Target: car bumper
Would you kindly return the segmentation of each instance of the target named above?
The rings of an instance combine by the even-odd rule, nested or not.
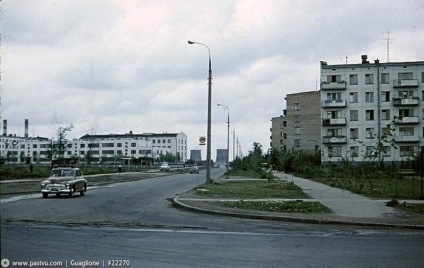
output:
[[[51,194],[62,193],[70,193],[70,188],[67,188],[63,186],[47,186],[46,188],[42,188],[41,191],[43,193]]]

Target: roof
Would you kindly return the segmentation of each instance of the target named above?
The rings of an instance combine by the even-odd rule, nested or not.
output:
[[[183,132],[179,133],[153,133],[133,134],[131,131],[130,133],[120,134],[109,134],[93,135],[87,134],[83,136],[80,138],[81,140],[92,139],[103,139],[118,138],[125,139],[132,138],[130,139],[138,138],[159,137],[175,137],[181,133],[185,135]]]

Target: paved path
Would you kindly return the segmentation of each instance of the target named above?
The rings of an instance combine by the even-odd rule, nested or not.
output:
[[[288,174],[278,172],[274,174],[280,178],[284,179],[288,181],[293,181],[293,183],[302,188],[304,192],[332,210],[336,215],[346,217],[371,218],[380,218],[388,214],[404,214],[390,207],[386,207],[385,200],[375,200],[356,194],[354,194],[346,190],[335,188],[316,182],[310,180],[304,179]]]

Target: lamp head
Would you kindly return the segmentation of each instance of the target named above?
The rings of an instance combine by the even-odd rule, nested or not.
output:
[[[194,42],[189,40],[188,39],[188,44],[194,44]]]

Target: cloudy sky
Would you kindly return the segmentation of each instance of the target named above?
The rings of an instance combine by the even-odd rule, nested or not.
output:
[[[387,62],[387,38],[390,31],[390,61],[424,61],[424,2],[420,0],[343,0],[275,0],[213,0],[31,0],[1,0],[1,117],[8,120],[8,134],[24,135],[24,119],[30,119],[29,136],[54,137],[56,121],[65,126],[72,123],[74,128],[67,138],[78,138],[87,133],[93,134],[163,132],[184,132],[189,136],[188,149],[199,149],[198,138],[207,134],[207,98],[208,52],[205,46],[188,44],[187,39],[207,44],[211,51],[213,76],[212,101],[212,148],[213,158],[217,148],[226,148],[227,126],[227,110],[215,104],[220,103],[229,106],[231,126],[239,140],[244,154],[258,141],[266,152],[269,146],[271,118],[280,115],[285,106],[284,98],[287,94],[315,90],[319,84],[319,60],[333,64],[348,63],[359,63],[361,54],[367,54],[371,61],[378,58],[383,62]]]

